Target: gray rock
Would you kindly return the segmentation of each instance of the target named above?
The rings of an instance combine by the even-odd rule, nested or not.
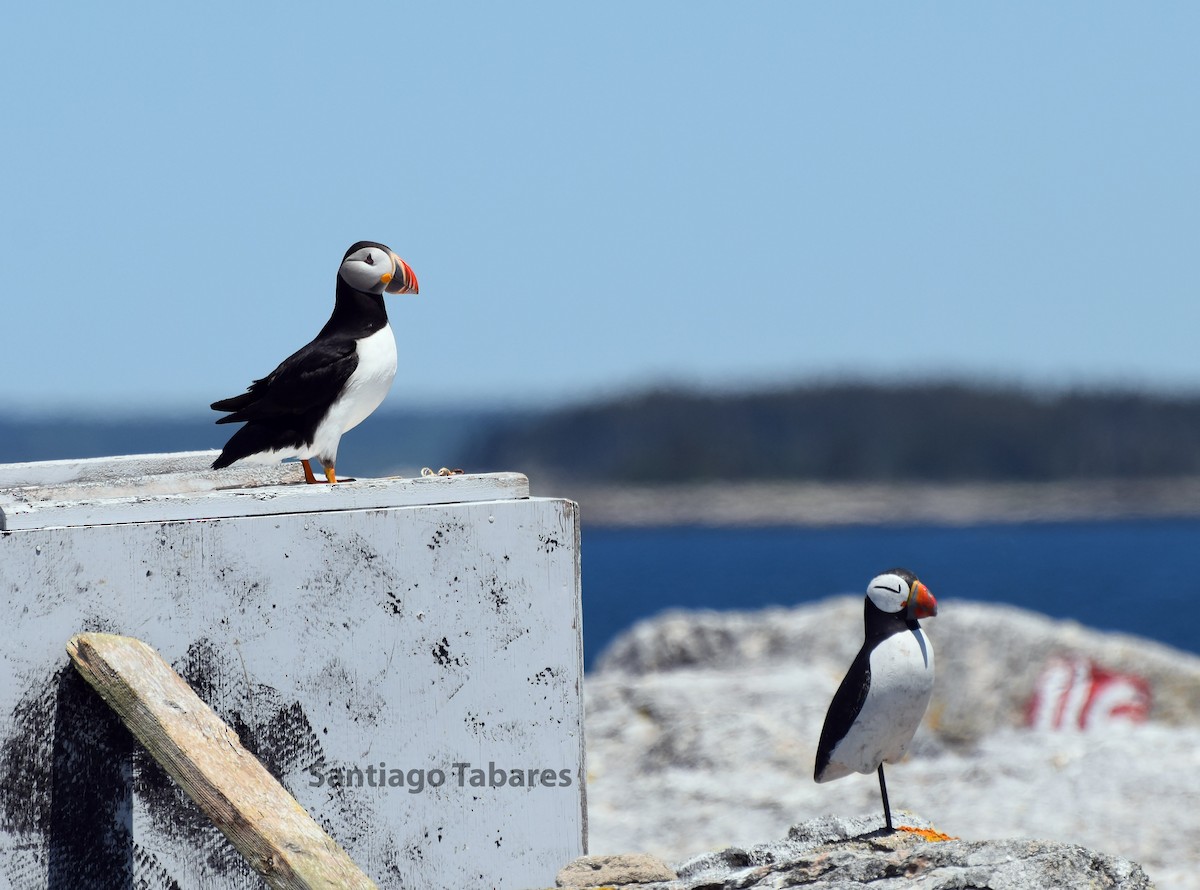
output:
[[[785,840],[746,849],[732,848],[696,857],[678,866],[678,880],[639,885],[639,890],[744,890],[800,886],[814,890],[845,890],[867,887],[877,890],[921,888],[988,890],[1027,890],[1031,888],[1112,888],[1116,890],[1144,890],[1153,886],[1138,864],[1069,844],[1023,839],[989,841],[929,840],[917,833],[901,831],[885,835],[879,817],[849,818],[825,817],[793,826]],[[928,827],[928,823],[909,815],[904,821],[915,827]]]
[[[603,886],[647,884],[653,882],[675,881],[677,874],[660,859],[645,853],[616,855],[579,857],[560,870],[556,877],[556,886],[563,888],[587,888]]]

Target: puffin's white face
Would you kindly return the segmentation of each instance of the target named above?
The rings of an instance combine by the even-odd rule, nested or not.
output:
[[[357,290],[369,293],[381,293],[394,274],[395,269],[391,255],[384,249],[377,247],[363,247],[346,257],[339,270],[339,274],[346,283]]]
[[[878,609],[885,612],[892,613],[901,611],[907,604],[910,594],[909,583],[899,575],[886,573],[873,578],[868,586],[867,595]]]
[[[937,614],[936,600],[922,582],[913,578],[911,582],[904,576],[890,572],[874,577],[868,586],[867,595],[876,607],[885,613],[898,613],[907,609],[907,616],[913,618],[929,617]]]

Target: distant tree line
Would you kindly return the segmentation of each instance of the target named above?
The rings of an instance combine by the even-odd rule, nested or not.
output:
[[[1040,480],[1200,475],[1200,397],[1112,391],[1035,392],[1014,387],[932,382],[891,385],[845,382],[736,394],[662,390],[488,423],[461,462],[474,468],[535,469],[563,478],[621,482],[672,482],[741,479],[866,480]]]
[[[455,409],[380,411],[343,438],[338,461],[360,476],[384,475],[426,466],[454,466],[474,471],[514,470],[567,480],[647,483],[745,479],[856,480],[1039,480],[1200,475],[1200,396],[1108,391],[1037,392],[1013,387],[953,383],[872,384],[843,382],[740,393],[659,390],[548,411]],[[201,409],[183,417],[152,415],[124,417],[73,414],[32,418],[0,414],[0,462],[218,448],[230,432]]]

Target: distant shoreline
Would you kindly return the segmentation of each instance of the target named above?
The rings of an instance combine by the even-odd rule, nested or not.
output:
[[[936,525],[1188,518],[1200,518],[1200,477],[1157,479],[1090,480],[1035,483],[905,483],[723,482],[646,486],[540,482],[535,475],[531,479],[534,495],[567,498],[579,502],[583,526],[626,527],[658,527],[681,525],[737,527],[757,526]]]

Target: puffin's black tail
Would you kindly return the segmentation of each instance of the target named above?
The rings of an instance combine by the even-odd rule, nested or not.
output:
[[[216,424],[239,422],[247,419],[243,416],[237,416],[239,412],[251,405],[256,400],[256,393],[248,391],[239,395],[215,402],[210,405],[211,409],[221,412],[226,412],[228,416],[217,419]]]
[[[230,456],[228,448],[226,447],[210,467],[213,469],[221,469],[230,465],[240,458]]]
[[[280,431],[272,429],[259,423],[249,422],[231,436],[218,457],[212,464],[212,469],[220,469],[251,455],[284,447],[290,444],[299,444],[281,441]]]

